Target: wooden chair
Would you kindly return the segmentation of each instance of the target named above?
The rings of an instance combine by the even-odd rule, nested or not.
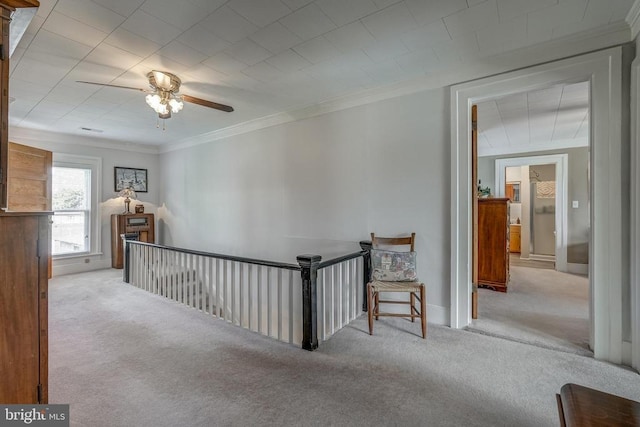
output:
[[[385,281],[373,279],[373,274],[371,280],[367,285],[368,319],[370,336],[373,332],[373,320],[383,316],[411,318],[412,323],[417,318],[421,318],[422,337],[426,338],[427,327],[426,316],[426,289],[424,283],[417,281]],[[398,237],[392,238],[376,237],[374,233],[371,233],[372,249],[378,249],[382,246],[387,247],[405,246],[409,246],[412,253],[414,251],[415,233],[411,233],[411,237]],[[381,303],[392,304],[408,304],[410,307],[409,313],[396,313],[380,312],[380,305]],[[380,292],[402,292],[409,293],[409,301],[384,300],[380,299]],[[416,299],[420,306],[416,309]]]

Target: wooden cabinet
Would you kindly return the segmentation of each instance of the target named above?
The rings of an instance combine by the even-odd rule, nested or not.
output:
[[[6,404],[47,403],[48,389],[48,294],[47,263],[49,248],[48,230],[49,226],[49,215],[45,213],[2,213],[0,218],[0,324],[3,332],[0,336],[0,402]]]
[[[512,224],[508,227],[510,228],[509,236],[510,248],[510,252],[515,253],[521,253],[521,224]]]
[[[1,34],[0,49],[0,60],[0,157],[0,208],[6,208],[7,196],[7,180],[8,152],[8,97],[9,67],[8,52],[9,38],[11,14],[13,9],[0,2],[0,12],[2,15],[0,21]]]
[[[16,7],[39,7],[37,0],[0,0],[0,37],[0,73],[0,329],[0,401],[4,404],[17,404],[48,403],[48,290],[47,267],[49,251],[49,212],[6,212],[8,195],[9,144],[8,140],[9,30],[12,13]]]
[[[478,285],[500,291],[506,292],[509,279],[509,199],[505,198],[478,199]]]
[[[28,212],[37,211],[50,211],[52,196],[52,152],[45,150],[9,142],[8,159],[7,182],[8,191],[7,208],[12,211]]]
[[[132,239],[150,243],[155,243],[155,235],[154,214],[113,214],[111,217],[111,245],[112,267],[120,269],[123,268],[123,244],[121,234],[128,234],[132,235]]]

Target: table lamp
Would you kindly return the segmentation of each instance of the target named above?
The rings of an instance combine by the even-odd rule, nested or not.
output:
[[[125,197],[125,210],[122,214],[132,214],[129,209],[130,205],[131,199],[136,197],[136,193],[135,192],[131,187],[126,187],[117,194],[121,197]]]

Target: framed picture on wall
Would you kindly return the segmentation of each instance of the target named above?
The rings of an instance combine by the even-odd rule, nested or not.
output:
[[[148,192],[147,187],[148,183],[147,178],[147,169],[143,169],[120,167],[114,167],[114,175],[115,191],[118,192],[126,188],[131,188],[137,192]]]

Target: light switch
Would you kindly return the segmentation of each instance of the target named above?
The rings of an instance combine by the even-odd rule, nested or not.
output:
[[[572,202],[572,207],[575,208],[579,208],[579,201],[575,200],[573,201]]]

